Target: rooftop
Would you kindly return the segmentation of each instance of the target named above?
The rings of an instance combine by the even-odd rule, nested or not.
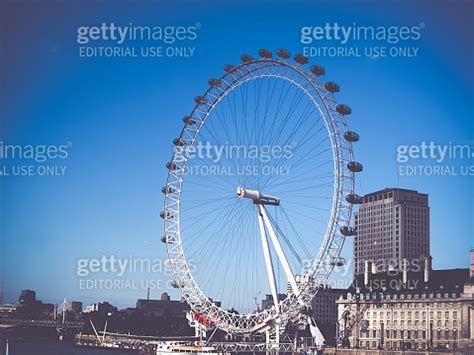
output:
[[[442,293],[459,293],[463,291],[463,285],[471,281],[468,268],[461,269],[431,270],[429,276],[429,281],[424,283],[424,270],[407,272],[407,281],[406,285],[402,283],[402,271],[392,272],[384,272],[372,274],[369,273],[369,281],[367,287],[364,283],[364,273],[357,275],[347,292],[354,293],[357,287],[361,293],[373,292],[392,293],[421,293],[425,292]]]
[[[407,189],[393,188],[386,188],[381,190],[369,193],[363,196],[364,197],[374,196],[380,194],[380,193],[395,192],[403,192],[428,196],[428,194],[420,193],[418,191],[414,190]]]

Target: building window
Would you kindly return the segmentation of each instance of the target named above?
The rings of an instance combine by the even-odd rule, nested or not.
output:
[[[457,312],[455,311],[453,311],[453,318],[456,319],[457,317]]]

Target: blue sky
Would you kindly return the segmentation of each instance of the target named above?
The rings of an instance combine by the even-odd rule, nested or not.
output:
[[[363,1],[356,4],[346,1],[183,2],[179,5],[155,1],[139,4],[126,1],[88,1],[81,3],[53,2],[37,5],[33,2],[4,1],[0,4],[1,72],[1,141],[10,144],[70,144],[66,176],[1,177],[1,261],[6,301],[14,301],[22,288],[36,289],[41,299],[79,298],[87,302],[104,298],[125,306],[147,293],[141,289],[109,293],[103,290],[78,290],[77,260],[105,255],[165,259],[165,251],[161,242],[162,224],[159,214],[162,204],[161,188],[166,178],[165,162],[169,160],[172,140],[182,129],[181,118],[192,110],[194,97],[207,90],[207,79],[221,74],[225,63],[239,63],[241,53],[257,54],[259,48],[287,48],[293,53],[301,52],[300,27],[337,22],[344,25],[389,26],[412,26],[424,23],[421,38],[415,44],[420,47],[417,58],[310,58],[326,68],[328,80],[338,82],[342,88],[337,100],[351,105],[354,114],[348,118],[350,127],[362,136],[355,153],[366,169],[357,179],[357,191],[362,194],[388,187],[411,188],[430,195],[431,217],[431,250],[435,268],[468,267],[468,249],[473,246],[473,193],[472,176],[398,176],[397,146],[433,141],[437,144],[466,144],[473,146],[473,91],[472,5],[467,1],[438,1],[390,2]],[[200,23],[197,40],[183,44],[197,47],[194,56],[189,58],[79,58],[76,37],[77,27],[97,25],[103,22],[122,24],[190,26]],[[458,159],[445,165],[471,165],[470,159]],[[344,255],[351,256],[351,247],[348,243]],[[158,297],[160,290],[152,290],[152,296]],[[159,280],[170,278],[153,274]]]

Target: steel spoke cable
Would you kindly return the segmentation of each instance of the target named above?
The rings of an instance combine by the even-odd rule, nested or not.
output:
[[[303,239],[298,231],[294,225],[292,221],[285,208],[282,205],[282,209],[281,207],[282,212],[289,224],[291,229],[297,238],[297,239],[305,253],[307,258],[310,259],[312,258],[311,254],[307,248],[305,243]]]
[[[283,118],[281,123],[278,127],[277,133],[280,129],[283,129],[284,127],[288,122],[287,118],[292,111],[296,108],[295,105],[295,101],[302,99],[304,97],[299,98],[300,95],[305,95],[301,93],[303,92],[298,91],[296,96],[295,94],[288,109],[288,113]],[[269,134],[264,138],[264,142],[268,144],[273,141],[273,132],[275,125],[276,124],[272,124],[271,127]],[[290,84],[284,100],[288,97],[288,93],[292,88],[292,84]],[[277,114],[279,115],[280,112],[280,108],[277,108]]]
[[[226,219],[222,219],[220,224],[216,226],[216,228],[209,233],[211,238],[215,238],[216,233],[219,239],[211,243],[207,243],[202,245],[207,247],[204,253],[200,252],[201,259],[205,260],[201,263],[203,270],[210,270],[210,274],[214,275],[215,272],[219,270],[219,265],[209,265],[210,262],[217,262],[218,264],[224,259],[221,254],[225,252],[226,245],[230,242],[232,238],[228,238],[225,234],[220,232],[224,226],[228,225]],[[235,217],[239,210],[234,209],[230,211],[230,216],[229,221],[235,221]],[[211,289],[213,288],[213,283],[209,284],[202,281],[202,284],[205,285]],[[213,258],[210,256],[215,256],[219,255],[221,256],[217,258]],[[218,249],[222,250],[218,253]],[[213,282],[213,278],[209,281]]]
[[[236,232],[239,226],[237,221],[241,219],[245,211],[242,209],[237,212],[239,214],[230,220],[232,220],[230,227],[230,230],[228,234],[229,235],[237,236],[238,237],[231,238],[227,237],[226,241],[223,247],[229,245],[230,241],[241,240]],[[218,260],[218,265],[210,270],[219,270],[220,268],[219,266],[222,261],[225,260],[227,261],[227,265],[223,274],[228,276],[230,267],[234,264],[227,258],[219,257]],[[229,278],[224,276],[224,283],[220,286],[222,287],[220,292],[224,292],[223,290],[227,290],[226,284]],[[236,255],[234,248],[230,248],[231,256]]]
[[[304,160],[304,166],[307,166],[307,163],[318,157],[322,154],[327,152],[330,151],[330,146],[322,151],[317,153],[311,152],[314,154],[301,154],[301,157],[294,161],[286,167],[290,170],[291,170],[296,166],[298,167]],[[272,178],[270,175],[264,182],[264,186],[268,184]],[[324,143],[325,142],[320,142],[312,149],[317,149],[320,145]],[[307,172],[311,173],[314,169],[310,170],[306,169]],[[291,159],[286,161],[291,162]],[[277,168],[282,167],[280,166],[278,167],[274,167]]]
[[[322,179],[331,178],[331,182],[333,174],[331,173],[323,173],[325,174],[321,174],[310,177],[306,177],[292,181],[290,179],[284,180],[281,182],[270,185],[272,189],[276,187],[278,187],[288,185],[292,185],[300,182],[305,183],[313,181],[317,181]]]
[[[265,211],[267,211],[267,215],[268,215],[273,227],[277,230],[279,235],[280,235],[287,245],[291,253],[293,254],[300,264],[302,264],[302,260],[288,238],[287,238],[285,234],[276,223],[272,216],[264,206]]]
[[[216,219],[213,219],[201,228],[195,231],[189,231],[188,233],[188,229],[192,226],[194,227],[197,225],[194,223],[190,226],[186,225],[181,228],[183,236],[189,235],[189,237],[183,239],[183,243],[186,243],[184,247],[191,249],[191,248],[195,242],[200,241],[200,237],[206,234],[206,230],[219,221],[223,223],[223,219],[219,218],[224,215],[229,207],[231,211],[234,211],[234,208],[230,208],[230,206],[234,205],[236,201],[229,201],[219,212],[216,216]],[[209,235],[208,239],[204,241],[203,245],[208,244],[214,235],[210,234]]]
[[[224,124],[228,121],[226,119],[225,112],[222,108],[222,104],[218,106],[221,107],[222,114],[223,120],[219,119],[219,122],[221,122],[221,126],[225,131],[226,132],[227,144],[222,144],[223,146],[228,148],[229,149],[233,148],[230,146],[234,143],[234,139],[230,137],[229,132],[228,128],[227,130],[228,124]],[[234,173],[238,171],[238,167],[235,160],[233,158],[232,160],[230,156],[227,156],[227,152],[225,152],[226,157],[226,161],[230,163],[230,165],[232,165]],[[220,116],[218,111],[216,111],[216,113],[220,119]],[[237,118],[233,117],[230,119],[234,120]],[[236,179],[234,176],[234,183]]]
[[[321,211],[328,212],[332,209],[328,208],[323,208],[310,205],[304,204],[299,203],[290,201],[286,201],[285,203],[287,204],[300,206],[303,207],[317,210]]]
[[[299,105],[301,102],[306,96],[304,92],[298,90],[298,94],[294,97],[292,105],[288,111],[282,122],[284,124],[276,131],[275,136],[273,136],[269,137],[269,142],[279,141],[280,138],[283,131],[287,126],[290,121],[291,121],[290,118],[296,110]]]

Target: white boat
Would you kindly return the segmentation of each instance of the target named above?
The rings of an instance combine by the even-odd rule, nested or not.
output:
[[[178,353],[183,354],[191,354],[196,355],[200,354],[215,355],[219,355],[223,354],[219,352],[212,346],[192,345],[180,343],[175,343],[167,342],[165,343],[161,343],[157,345],[156,351],[156,355],[165,355]]]

